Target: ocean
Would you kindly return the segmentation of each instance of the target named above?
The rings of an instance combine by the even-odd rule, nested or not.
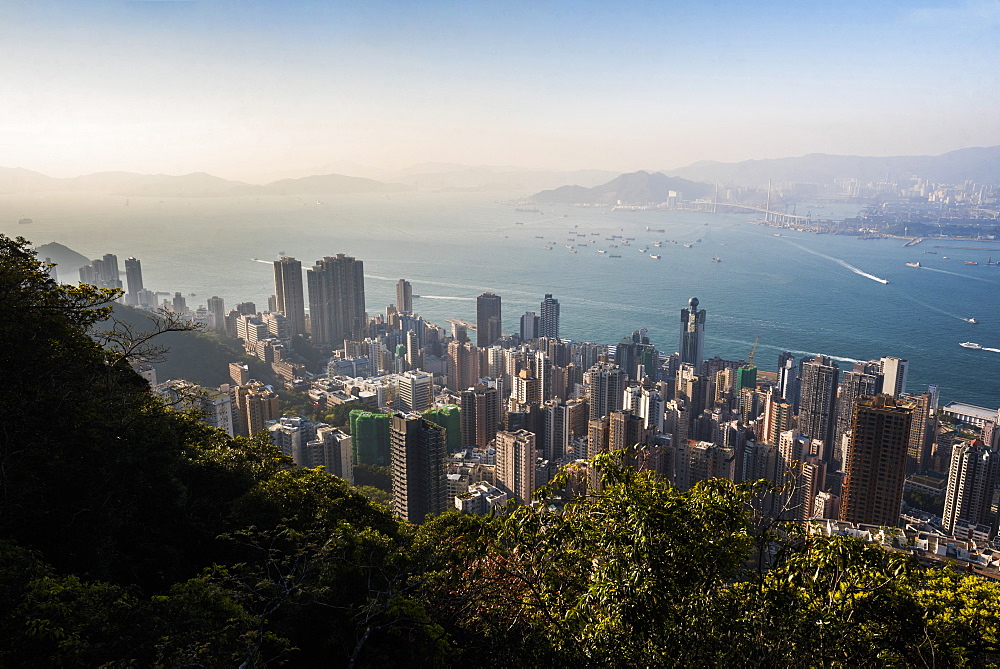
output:
[[[299,259],[305,268],[322,256],[344,253],[364,261],[368,312],[375,315],[395,300],[395,281],[403,277],[413,284],[415,312],[446,328],[448,317],[475,321],[475,295],[488,290],[502,296],[504,332],[515,332],[524,311],[536,311],[546,292],[561,301],[561,336],[612,345],[636,329],[647,327],[651,341],[663,352],[677,349],[680,310],[695,296],[707,312],[705,356],[744,359],[759,336],[755,361],[762,370],[775,370],[779,352],[830,355],[849,368],[851,362],[893,355],[910,360],[907,390],[918,393],[937,383],[943,401],[957,400],[994,408],[1000,405],[1000,266],[985,264],[989,258],[1000,259],[1000,243],[929,241],[904,249],[902,240],[861,240],[846,236],[816,235],[755,225],[753,215],[652,211],[617,211],[556,205],[521,205],[532,213],[497,203],[524,194],[419,192],[311,197],[161,198],[73,195],[0,196],[0,233],[27,236],[36,246],[54,240],[95,259],[107,252],[141,259],[145,284],[150,290],[184,293],[191,308],[218,294],[229,308],[241,301],[253,301],[263,310],[274,287],[270,262],[281,252]],[[949,249],[936,246],[995,247],[996,251]],[[981,343],[983,351],[959,347],[964,341]],[[29,226],[16,223],[23,215],[35,221]],[[632,237],[627,246],[610,236]],[[832,209],[814,215],[834,217]],[[919,260],[921,269],[904,266]]]

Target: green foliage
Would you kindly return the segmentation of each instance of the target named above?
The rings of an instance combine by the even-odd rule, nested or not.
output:
[[[933,495],[924,491],[908,489],[904,491],[903,500],[906,504],[914,508],[935,514],[940,517],[943,515],[944,503],[944,495]]]
[[[375,465],[359,464],[355,464],[353,470],[355,483],[359,486],[370,486],[387,493],[392,493],[392,484],[391,471],[389,467]]]
[[[329,407],[322,420],[334,427],[340,428],[345,431],[349,431],[349,427],[350,411],[357,409],[356,405],[352,403],[335,405]]]

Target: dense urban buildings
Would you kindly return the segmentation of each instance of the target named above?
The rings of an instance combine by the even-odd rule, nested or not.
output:
[[[501,300],[500,296],[490,292],[486,292],[477,297],[477,339],[476,343],[479,348],[483,348],[491,346],[500,338],[502,326],[501,307]]]
[[[340,347],[346,339],[359,338],[366,325],[365,298],[363,262],[342,253],[316,261],[315,265],[307,270],[311,332],[313,341],[318,344]]]
[[[303,287],[301,262],[294,258],[285,256],[274,262],[274,275],[276,306],[276,310],[285,316],[289,322],[289,331],[291,336],[306,335],[305,302]]]

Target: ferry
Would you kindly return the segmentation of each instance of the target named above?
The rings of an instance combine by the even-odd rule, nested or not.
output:
[[[973,317],[969,317],[967,318],[963,318],[964,321],[973,324],[978,324],[978,321]]]
[[[965,264],[968,265],[978,265],[979,263],[975,261],[965,261]]]
[[[983,348],[980,344],[971,342],[963,342],[958,345],[963,347],[977,350],[981,350]]]
[[[649,256],[651,259],[658,260],[662,257],[659,255],[650,254]]]
[[[908,267],[920,268],[921,266],[920,262],[908,262],[904,264]]]
[[[890,282],[888,280],[876,277],[874,277],[874,280],[884,285],[886,285]]]

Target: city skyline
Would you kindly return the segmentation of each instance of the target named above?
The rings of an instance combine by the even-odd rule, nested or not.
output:
[[[200,171],[254,181],[326,172],[392,171],[421,161],[566,169],[674,169],[701,160],[734,161],[808,154],[919,155],[1000,143],[999,91],[993,66],[1000,54],[992,33],[1000,22],[1000,4],[986,1],[870,4],[854,1],[825,7],[773,1],[762,5],[630,2],[608,7],[596,3],[535,5],[380,2],[350,7],[305,1],[248,7],[231,2],[84,2],[53,0],[7,8],[0,33],[10,55],[0,67],[7,106],[0,134],[10,165],[65,176],[108,170],[179,174]]]

